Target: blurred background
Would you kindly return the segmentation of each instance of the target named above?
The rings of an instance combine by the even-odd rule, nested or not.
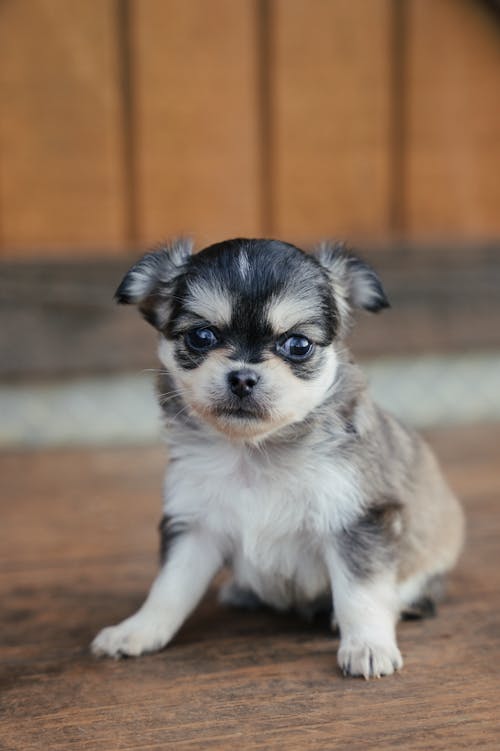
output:
[[[345,239],[379,270],[393,308],[379,317],[361,316],[351,342],[368,373],[377,398],[400,416],[421,427],[500,421],[500,2],[479,0],[4,0],[0,1],[0,376],[0,444],[6,448],[149,442],[158,439],[158,421],[149,368],[155,368],[155,333],[132,310],[116,308],[111,298],[127,267],[145,248],[178,233],[193,235],[198,246],[233,236],[272,236],[306,246],[324,237]]]

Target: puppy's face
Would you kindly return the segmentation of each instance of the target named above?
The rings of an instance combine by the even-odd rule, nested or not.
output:
[[[283,427],[301,421],[322,402],[333,387],[337,364],[336,345],[344,330],[352,298],[346,272],[348,266],[364,269],[363,280],[374,310],[376,293],[379,297],[377,309],[387,304],[379,283],[370,269],[337,248],[325,247],[315,257],[285,243],[265,240],[233,240],[214,245],[195,255],[190,255],[190,247],[182,244],[148,255],[131,270],[118,290],[117,296],[120,302],[138,302],[146,318],[160,330],[159,355],[186,407],[220,431],[239,439],[258,439]]]
[[[236,242],[213,246],[192,258],[185,273],[179,277],[175,285],[168,322],[163,328],[159,352],[163,364],[169,369],[191,408],[218,429],[235,437],[254,438],[301,420],[323,400],[335,377],[335,353],[333,343],[336,329],[337,313],[326,274],[314,259],[285,244]]]

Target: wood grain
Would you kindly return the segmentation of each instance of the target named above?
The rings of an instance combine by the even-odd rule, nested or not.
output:
[[[408,38],[406,96],[408,101],[407,128],[405,229],[415,238],[444,237],[460,239],[498,237],[500,230],[500,182],[497,178],[500,158],[500,25],[498,16],[487,10],[486,4],[467,0],[436,0],[430,3],[419,0],[408,0]]]
[[[399,637],[406,664],[401,675],[373,682],[342,679],[335,666],[336,641],[323,621],[308,625],[294,617],[264,611],[250,614],[220,608],[212,591],[166,651],[149,657],[119,662],[91,659],[86,647],[98,628],[128,615],[140,603],[156,567],[156,525],[164,457],[161,448],[12,454],[0,456],[3,495],[0,534],[0,587],[2,602],[0,653],[0,734],[3,746],[10,751],[124,749],[269,749],[397,749],[445,751],[452,749],[497,749],[500,729],[498,710],[500,666],[500,595],[498,585],[500,518],[498,452],[499,426],[434,431],[429,437],[442,459],[451,482],[464,500],[468,515],[468,544],[437,619],[400,624]]]
[[[149,245],[175,234],[193,234],[200,245],[232,235],[275,235],[300,243],[326,236],[384,242],[393,230],[419,242],[496,239],[500,233],[500,185],[497,175],[500,158],[500,17],[494,3],[465,0],[236,0],[73,0],[4,0],[0,9],[0,252],[12,258],[108,254],[116,255],[132,245]]]
[[[136,0],[132,4],[131,23],[133,64],[132,79],[135,96],[134,130],[136,134],[137,223],[139,240],[144,243],[156,242],[172,234],[194,234],[201,245],[226,237],[260,234],[259,178],[258,77],[257,3],[252,0],[213,0],[209,4],[203,0]]]
[[[345,0],[277,0],[272,4],[271,131],[271,148],[273,208],[273,234],[298,241],[323,236],[376,237],[386,234],[389,228],[390,196],[390,102],[391,0],[359,0],[355,3]]]
[[[120,79],[117,31],[116,4],[115,0],[89,0],[69,3],[64,0],[10,0],[0,5],[0,213],[0,224],[4,254],[17,257],[39,255],[65,255],[81,248],[87,252],[120,251],[125,243],[125,218]]]

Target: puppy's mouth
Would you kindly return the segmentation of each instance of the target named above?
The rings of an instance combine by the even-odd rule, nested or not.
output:
[[[277,417],[270,406],[259,404],[254,400],[240,400],[233,402],[225,399],[220,401],[213,401],[209,406],[196,403],[191,403],[196,413],[214,428],[229,437],[238,440],[258,440],[264,436],[275,431],[287,423],[287,416]]]
[[[241,420],[249,420],[253,421],[262,420],[266,420],[269,416],[266,410],[255,404],[249,404],[241,403],[239,404],[234,404],[214,405],[211,409],[212,414],[217,418]]]

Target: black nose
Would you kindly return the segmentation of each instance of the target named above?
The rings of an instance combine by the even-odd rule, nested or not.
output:
[[[229,385],[233,393],[239,397],[242,398],[249,395],[259,380],[259,376],[256,372],[249,369],[243,369],[236,371],[231,371],[227,376]]]

